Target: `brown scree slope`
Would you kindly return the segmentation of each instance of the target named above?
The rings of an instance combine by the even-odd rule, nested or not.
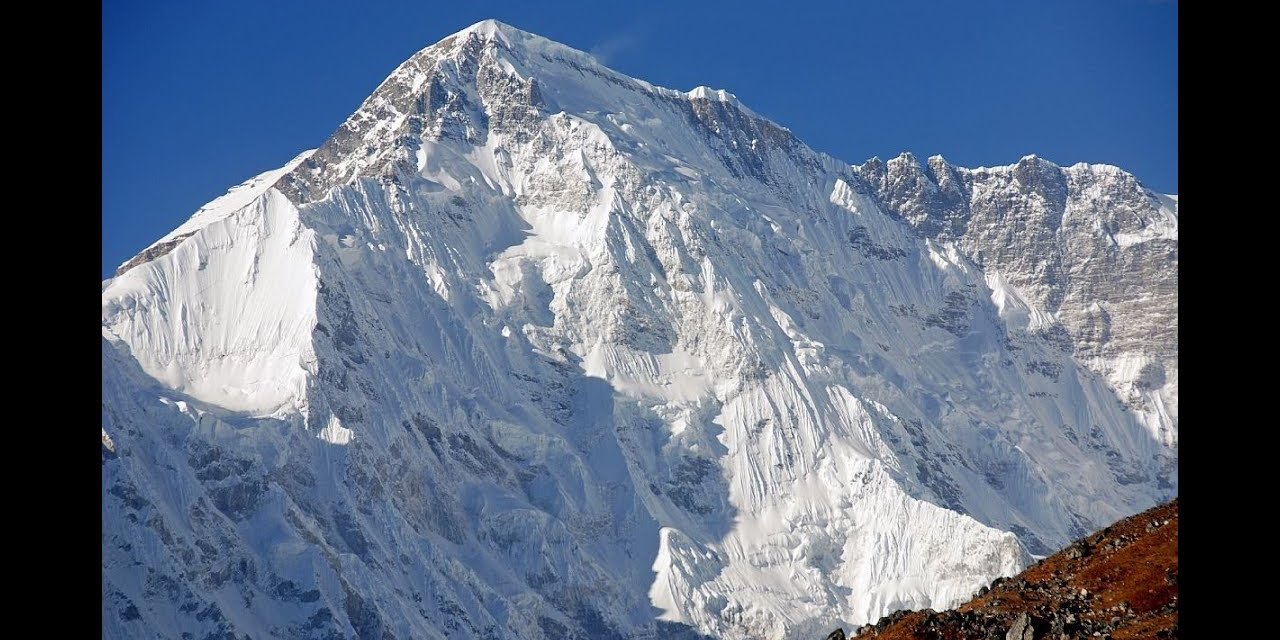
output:
[[[951,611],[896,612],[858,630],[855,639],[898,640],[916,639],[965,640],[981,638],[1031,640],[1067,638],[1110,638],[1118,640],[1178,638],[1178,504],[1178,499],[1125,519],[1077,541],[1012,578],[995,580],[990,588],[984,587],[974,599]],[[828,637],[842,640],[845,634],[839,630]]]

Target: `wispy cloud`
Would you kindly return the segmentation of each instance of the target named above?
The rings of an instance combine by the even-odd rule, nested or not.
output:
[[[640,34],[635,30],[631,30],[606,37],[592,46],[589,53],[602,64],[607,65],[619,54],[640,44],[641,40]]]

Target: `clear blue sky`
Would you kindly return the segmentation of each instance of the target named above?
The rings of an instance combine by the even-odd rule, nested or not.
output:
[[[489,16],[589,52],[623,73],[683,91],[702,84],[730,90],[752,109],[789,128],[808,144],[851,163],[911,151],[922,157],[939,153],[965,166],[1008,164],[1031,152],[1066,166],[1081,161],[1118,164],[1158,191],[1177,193],[1177,3],[1157,0],[859,1],[722,2],[651,0],[642,3],[433,1],[223,0],[214,1],[119,0],[103,2],[103,277],[229,187],[320,144],[396,66],[415,51]]]

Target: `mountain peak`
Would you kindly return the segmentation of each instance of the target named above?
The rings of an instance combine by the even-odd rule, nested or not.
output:
[[[503,22],[490,18],[473,24],[446,37],[424,48],[403,64],[408,64],[418,58],[424,56],[433,58],[445,52],[456,52],[468,42],[478,41],[484,43],[492,43],[510,52],[515,52],[519,57],[528,59],[538,54],[551,58],[567,57],[577,60],[589,60],[595,64],[599,64],[594,58],[585,52],[573,48],[535,33],[527,31]]]
[[[490,18],[471,25],[423,49],[422,51],[434,50],[443,45],[449,47],[473,39],[487,43],[494,43],[508,50],[533,50],[540,51],[555,50],[560,52],[569,51],[581,56],[590,57],[586,53],[532,32],[527,31],[503,22]]]
[[[1154,202],[1134,183],[1093,190],[1042,170],[930,173],[911,155],[857,169],[828,158],[719,90],[674,91],[612,72],[585,53],[488,19],[411,55],[317,149],[213,202],[103,286],[103,637],[199,635],[421,637],[552,639],[570,637],[814,638],[830,621],[857,625],[899,608],[942,608],[1097,526],[1170,497],[1177,487],[1177,201]]]
[[[488,39],[503,38],[508,34],[519,33],[525,35],[532,35],[493,18],[489,18],[478,22],[457,32],[454,36],[461,36],[474,33]]]
[[[449,144],[461,151],[487,145],[494,134],[508,142],[535,131],[541,118],[555,114],[597,127],[607,141],[642,136],[650,153],[677,157],[692,150],[668,135],[673,120],[690,124],[694,138],[711,137],[732,173],[765,176],[769,148],[800,159],[803,166],[841,164],[801,144],[789,130],[749,110],[729,91],[702,86],[686,92],[655,86],[605,67],[590,54],[489,18],[474,24],[421,50],[399,65],[303,166],[281,180],[281,190],[297,204],[323,196],[330,188],[363,177],[389,176],[410,162],[422,142]]]

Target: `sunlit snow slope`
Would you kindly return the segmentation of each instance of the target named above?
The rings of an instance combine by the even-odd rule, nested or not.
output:
[[[1030,156],[1012,167],[972,170],[906,157],[854,167],[817,153],[722,90],[665,90],[603,68],[588,55],[489,20],[424,49],[398,68],[321,147],[231,190],[103,282],[103,439],[103,603],[104,637],[475,638],[810,638],[905,607],[945,608],[1078,536],[1177,494],[1177,199],[1151,193],[1118,168],[1084,164],[1064,169]]]

